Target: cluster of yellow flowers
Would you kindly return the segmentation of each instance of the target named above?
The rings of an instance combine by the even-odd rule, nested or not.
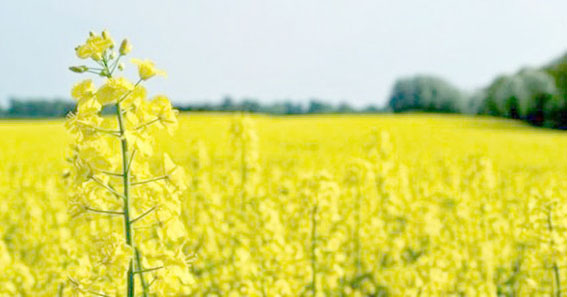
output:
[[[175,139],[170,138],[164,126],[145,126],[140,132],[151,138],[136,135],[132,143],[154,139],[146,153],[132,144],[129,198],[134,248],[138,248],[149,296],[551,296],[564,296],[567,283],[565,264],[567,183],[561,178],[567,159],[560,148],[567,143],[567,137],[559,133],[537,131],[505,122],[480,119],[423,116],[391,117],[307,117],[285,118],[215,115],[181,116]],[[74,132],[70,140],[58,121],[36,122],[3,122],[0,132],[7,136],[2,151],[0,188],[4,194],[0,210],[0,296],[126,296],[128,269],[135,250],[125,241],[121,137],[117,137],[118,120],[111,114],[93,122],[67,122]],[[66,142],[75,143],[71,170],[62,177],[52,173],[68,167],[61,157]],[[136,296],[145,295],[140,275],[136,273]],[[163,152],[171,152],[180,165],[176,167]],[[186,258],[195,255],[189,267]],[[150,116],[137,125],[152,121]],[[133,271],[140,271],[135,260]]]
[[[70,202],[71,216],[85,220],[76,227],[92,236],[90,243],[81,250],[74,251],[68,267],[69,281],[63,292],[69,291],[79,295],[98,294],[105,296],[174,296],[190,292],[193,282],[188,267],[188,250],[184,250],[186,230],[180,219],[181,209],[180,194],[188,187],[184,169],[176,165],[167,154],[156,154],[153,149],[154,136],[160,128],[172,133],[177,126],[177,111],[173,109],[167,97],[160,95],[148,100],[146,89],[139,83],[164,72],[156,69],[151,61],[132,60],[138,67],[139,79],[136,84],[123,77],[114,76],[120,59],[129,53],[131,46],[127,40],[122,41],[118,54],[113,52],[114,43],[108,32],[104,31],[100,36],[92,33],[84,45],[77,47],[77,56],[84,59],[90,58],[97,63],[97,68],[82,66],[71,67],[74,72],[91,72],[104,77],[104,82],[98,89],[91,79],[84,80],[74,86],[71,93],[77,101],[76,112],[69,116],[66,125],[75,138],[70,176],[74,190]],[[113,108],[115,116],[101,116],[105,105]]]
[[[177,116],[166,97],[154,96],[150,101],[141,82],[160,73],[151,62],[136,60],[139,76],[137,84],[118,76],[120,61],[132,48],[125,40],[114,54],[114,43],[108,33],[90,36],[85,44],[77,48],[78,57],[93,60],[97,67],[75,66],[72,71],[102,76],[98,88],[93,79],[80,82],[71,90],[78,107],[66,122],[67,132],[60,121],[0,121],[2,138],[0,172],[0,296],[68,297],[73,296],[399,296],[567,296],[566,258],[567,184],[565,177],[567,136],[562,133],[538,130],[511,121],[443,115],[271,117],[264,116],[199,114]],[[70,155],[63,143],[72,143]],[[178,125],[175,138],[169,136]]]

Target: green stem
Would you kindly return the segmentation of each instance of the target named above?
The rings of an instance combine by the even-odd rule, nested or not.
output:
[[[121,215],[125,214],[123,212],[113,211],[104,210],[96,209],[89,207],[85,207],[85,210],[97,213],[112,215]]]
[[[101,181],[97,178],[93,176],[91,176],[90,179],[104,188],[119,198],[121,198],[125,200],[125,197],[121,194],[119,193],[108,185]]]
[[[127,297],[134,297],[135,295],[135,283],[133,269],[133,262],[134,261],[130,260],[127,275]]]
[[[110,176],[121,177],[122,177],[122,173],[118,173],[107,171],[100,171],[103,173]]]
[[[156,209],[157,209],[157,206],[154,206],[137,217],[131,220],[130,223],[130,224],[134,224],[137,221],[143,218],[150,213]]]
[[[140,254],[136,246],[133,237],[133,231],[130,215],[131,210],[130,189],[130,171],[131,161],[129,157],[127,137],[126,139],[125,134],[126,130],[123,118],[123,111],[120,104],[132,91],[130,91],[119,100],[116,103],[116,113],[119,129],[119,133],[121,145],[122,161],[123,194],[121,195],[124,201],[123,206],[123,213],[126,243],[134,250],[134,256],[130,261],[127,276],[127,297],[135,297],[135,281],[134,277],[135,273],[134,264],[137,270],[141,270],[141,263]],[[143,297],[148,297],[148,290],[142,273],[140,275],[140,280],[142,285],[143,291],[142,293]],[[110,71],[106,57],[103,57],[102,63],[107,73],[107,78],[112,78],[112,71]],[[140,80],[135,84],[134,88],[142,81]],[[135,152],[135,149],[132,154],[132,160]]]
[[[139,274],[146,273],[159,270],[164,268],[164,266],[160,266],[158,267],[150,268],[139,271],[135,271],[136,274]]]
[[[131,183],[132,186],[145,184],[161,180],[167,179],[169,178],[166,174],[165,176],[161,176],[145,180],[134,182]]]
[[[138,248],[135,248],[135,254],[137,270],[138,272],[143,291],[143,295],[144,297],[148,297],[149,288],[144,277],[144,273],[145,271],[142,266],[141,261],[141,256]]]
[[[317,257],[316,253],[317,243],[317,222],[316,218],[317,210],[317,205],[315,205],[312,210],[311,217],[312,230],[311,235],[311,258],[312,280],[312,296],[317,296],[317,283],[316,279],[317,273]]]
[[[123,55],[121,53],[117,58],[113,64],[110,68],[112,68],[112,69],[110,73],[112,75],[115,71],[118,65],[120,60]]]
[[[58,289],[58,297],[63,297],[64,295],[64,283],[60,283]]]
[[[124,197],[123,211],[125,231],[125,237],[127,245],[131,246],[135,251],[135,248],[132,233],[132,229],[130,217],[130,203],[131,203],[129,195],[130,181],[130,175],[128,169],[129,160],[128,145],[125,135],[125,129],[122,117],[121,108],[119,103],[116,103],[116,113],[119,126],[122,157],[122,164],[123,172],[122,170],[123,186],[123,199]],[[135,283],[134,276],[133,261],[131,260],[129,265],[127,281],[127,297],[135,297]]]
[[[561,297],[561,290],[560,275],[559,268],[557,264],[558,263],[553,263],[553,267],[554,275],[556,283],[556,297]]]
[[[247,168],[246,151],[247,147],[246,146],[246,139],[243,137],[241,137],[241,142],[242,146],[241,151],[241,183],[242,199],[242,203],[245,203],[246,197],[246,192],[245,194],[246,189],[247,175]],[[242,129],[244,130],[244,125]]]
[[[129,192],[130,184],[130,176],[128,168],[129,164],[128,144],[125,135],[125,127],[122,116],[122,111],[120,106],[120,102],[116,102],[116,113],[118,122],[120,139],[121,144],[122,162],[123,193],[124,202],[123,205],[123,212],[125,233],[125,237],[127,245],[131,246],[134,251],[135,249],[132,233],[132,227],[130,221],[130,190]],[[129,265],[127,276],[127,297],[135,297],[135,292],[134,267],[133,259],[131,259]],[[103,63],[109,78],[112,76],[107,64],[106,59],[103,59]]]
[[[135,130],[139,130],[156,122],[160,121],[160,118],[156,118],[154,119],[149,121],[136,127]]]
[[[362,200],[361,193],[360,189],[358,189],[355,202],[355,231],[354,235],[355,255],[355,279],[361,275],[361,249],[360,238],[361,216],[361,198]]]
[[[553,259],[552,269],[553,269],[555,284],[556,289],[555,296],[557,297],[561,297],[561,280],[559,268],[555,260]],[[547,214],[547,221],[548,229],[550,232],[550,236],[553,238],[552,235],[553,235],[554,227],[552,221],[552,211],[551,207],[550,207]],[[554,243],[553,239],[551,241],[551,245],[553,248]]]

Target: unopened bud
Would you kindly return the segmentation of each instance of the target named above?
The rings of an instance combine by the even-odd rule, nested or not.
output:
[[[88,67],[83,65],[79,66],[73,66],[69,67],[70,70],[77,73],[82,73],[87,71],[88,69]]]
[[[98,74],[103,77],[107,77],[109,76],[109,72],[105,69],[104,69]]]
[[[119,63],[118,68],[120,71],[123,71],[125,67],[125,64],[123,63]]]
[[[121,44],[119,51],[120,54],[123,55],[127,55],[132,49],[132,45],[129,43],[128,39],[124,39]]]
[[[114,43],[111,37],[109,32],[107,30],[103,30],[105,31],[102,31],[102,36],[104,40],[110,41],[110,43],[109,48],[113,49],[114,47]]]
[[[116,58],[116,52],[112,51],[109,56],[110,59],[112,60]]]
[[[98,61],[102,60],[102,55],[99,53],[93,53],[95,54],[91,54],[93,55],[91,56],[93,60]]]
[[[91,37],[95,36],[95,33],[93,31],[89,31],[89,36]]]

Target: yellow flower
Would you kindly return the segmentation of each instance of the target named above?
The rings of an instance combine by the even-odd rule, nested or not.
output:
[[[114,103],[118,102],[118,100],[122,100],[134,89],[134,85],[129,81],[125,78],[121,77],[119,78],[109,78],[104,85],[100,87],[96,93],[97,100],[103,105]]]
[[[114,47],[114,42],[110,36],[107,31],[104,31],[102,36],[93,34],[88,38],[85,44],[79,46],[75,49],[76,53],[79,58],[84,59],[91,58],[97,61],[101,60],[103,55],[106,50]]]
[[[176,241],[186,236],[186,232],[185,228],[183,224],[179,219],[178,217],[175,217],[168,222],[163,226],[164,230],[164,234],[162,234],[166,237],[164,238],[172,241]]]
[[[164,169],[169,181],[176,187],[181,191],[184,191],[187,187],[186,185],[187,181],[187,177],[184,170],[173,162],[166,152],[164,155]]]
[[[148,156],[152,154],[153,150],[150,142],[146,140],[144,140],[144,138],[140,132],[136,131],[125,131],[125,136],[128,141],[138,152],[144,156]]]
[[[85,234],[80,240],[87,243],[74,253],[88,255],[86,264],[69,258],[70,267],[64,270],[72,272],[71,286],[64,287],[65,296],[82,296],[88,292],[108,296],[123,296],[117,292],[128,285],[140,287],[137,283],[143,281],[133,277],[135,272],[130,267],[133,260],[136,269],[148,268],[146,282],[152,274],[160,279],[152,287],[143,289],[143,295],[175,296],[188,295],[194,281],[186,264],[184,254],[172,251],[182,251],[187,235],[184,223],[180,218],[182,206],[179,198],[187,183],[184,169],[175,165],[167,155],[165,159],[154,157],[154,146],[158,130],[164,128],[170,132],[177,124],[176,113],[166,96],[159,96],[149,102],[145,88],[122,77],[113,77],[113,71],[117,62],[113,48],[114,44],[108,32],[104,31],[100,36],[91,34],[86,43],[76,48],[78,57],[104,61],[104,69],[98,74],[107,78],[99,88],[95,87],[92,80],[84,80],[74,86],[70,94],[78,101],[76,111],[68,116],[66,126],[75,138],[72,156],[68,159],[72,165],[69,176],[75,187],[70,189],[70,215],[86,214],[84,224],[79,224],[77,234]],[[138,67],[141,80],[145,80],[157,74],[166,74],[149,61],[134,60]],[[95,219],[97,213],[123,217],[126,235],[118,228],[112,228],[101,220]],[[147,221],[154,220],[156,224],[145,228],[143,223],[125,215],[131,211],[140,214],[139,218],[148,214]],[[172,256],[173,260],[163,259],[162,263],[149,263],[152,252]],[[100,115],[103,105],[116,104],[116,114],[104,117]],[[121,55],[127,54],[132,47],[125,39],[119,51]],[[52,291],[39,295],[33,291],[21,290],[31,296],[54,296]],[[88,66],[75,66],[70,69],[80,73],[88,71]],[[133,241],[142,256],[133,257]],[[3,279],[0,275],[0,296],[4,296]],[[73,272],[76,266],[85,268],[79,274]],[[17,292],[15,287],[7,295],[14,296]],[[125,190],[129,183],[132,187],[130,192]],[[0,256],[0,269],[5,261]],[[44,281],[40,278],[37,283],[43,285]],[[0,236],[4,232],[0,225]],[[58,284],[64,279],[57,279]],[[133,279],[134,283],[126,284]],[[33,215],[33,219],[41,216]]]
[[[149,60],[132,59],[131,61],[132,63],[137,65],[140,78],[143,80],[146,80],[156,75],[159,75],[166,76],[166,73],[163,71],[155,68],[155,66],[153,62]]]
[[[71,92],[72,97],[78,101],[79,102],[81,102],[85,100],[93,97],[95,93],[95,87],[93,82],[89,79],[85,80],[83,80],[83,81],[74,85]]]
[[[149,104],[148,107],[150,113],[156,116],[160,124],[167,128],[169,134],[173,134],[174,129],[177,127],[177,117],[178,111],[172,108],[171,103],[167,97],[163,95],[155,96]]]
[[[123,107],[126,109],[133,108],[131,107],[136,108],[143,104],[144,101],[147,101],[147,92],[146,90],[143,86],[139,85],[132,90],[131,94],[126,97],[122,102]]]
[[[81,101],[80,102],[77,107],[77,113],[83,117],[90,116],[98,114],[101,110],[102,106],[101,105],[98,101],[91,97],[91,98],[86,99]]]

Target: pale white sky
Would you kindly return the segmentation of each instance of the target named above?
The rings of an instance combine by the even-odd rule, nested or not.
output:
[[[68,65],[81,63],[74,55],[73,48],[85,39],[89,30],[109,29],[115,40],[127,36],[134,45],[133,56],[152,59],[170,74],[167,79],[156,79],[148,84],[152,92],[166,93],[176,102],[210,99],[215,102],[228,93],[237,99],[248,96],[267,102],[287,98],[305,101],[313,97],[323,98],[333,102],[347,101],[358,106],[384,103],[396,78],[417,73],[432,73],[447,78],[461,88],[472,89],[486,85],[496,74],[515,71],[523,65],[540,65],[567,51],[567,1],[561,0],[282,0],[159,0],[118,1],[114,0],[0,0],[0,103],[10,96],[69,96],[69,89],[79,76],[66,70]]]

